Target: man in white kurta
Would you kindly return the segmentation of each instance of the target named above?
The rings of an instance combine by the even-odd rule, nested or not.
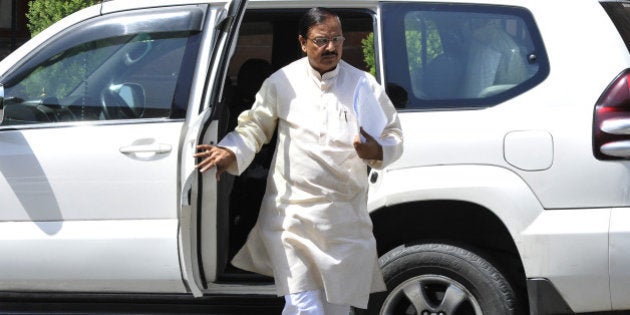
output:
[[[376,244],[367,207],[367,164],[376,169],[382,168],[397,159],[402,152],[402,133],[396,111],[382,88],[371,75],[338,59],[328,71],[320,71],[321,63],[311,61],[321,47],[304,47],[309,44],[307,36],[299,37],[307,56],[275,72],[263,83],[252,108],[238,116],[238,126],[216,146],[201,145],[197,157],[206,157],[200,168],[217,166],[221,170],[221,159],[209,152],[214,148],[225,149],[236,158],[225,166],[225,170],[237,175],[245,170],[263,144],[269,142],[277,126],[277,143],[258,220],[244,246],[233,259],[232,264],[242,269],[274,277],[278,295],[284,295],[322,289],[328,303],[366,308],[370,292],[383,291],[385,287],[377,259]],[[366,141],[378,149],[378,159],[362,159],[358,153],[367,145],[357,138],[360,132],[353,107],[353,93],[361,78],[366,78],[387,119],[386,127],[381,135],[366,136]],[[324,50],[334,50],[340,59],[341,49],[332,39],[341,29],[340,25],[331,35],[330,28],[318,29],[317,37],[329,39]]]

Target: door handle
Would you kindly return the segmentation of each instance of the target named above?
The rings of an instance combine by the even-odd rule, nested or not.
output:
[[[151,144],[149,145],[133,145],[121,147],[119,151],[124,154],[150,153],[161,154],[168,153],[172,151],[172,146],[168,144]]]

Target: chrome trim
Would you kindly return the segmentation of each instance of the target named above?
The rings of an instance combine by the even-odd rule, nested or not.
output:
[[[600,150],[604,154],[611,156],[625,158],[630,157],[630,139],[625,141],[619,141],[607,143],[601,146]]]
[[[183,123],[185,119],[181,118],[174,119],[166,118],[146,118],[144,119],[131,119],[109,120],[80,121],[60,122],[50,122],[38,124],[30,124],[16,125],[0,126],[0,131],[5,130],[17,130],[15,129],[24,130],[40,129],[61,128],[66,128],[90,126],[94,127],[103,126],[126,125],[139,124],[171,123]]]
[[[610,134],[621,135],[630,135],[630,118],[616,118],[614,119],[609,119],[602,122],[601,129],[602,131]]]
[[[0,125],[2,124],[4,116],[4,111],[3,107],[4,107],[3,103],[4,97],[4,88],[1,84],[0,87]]]

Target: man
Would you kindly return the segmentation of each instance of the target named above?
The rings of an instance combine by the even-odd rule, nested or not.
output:
[[[216,146],[200,145],[195,158],[203,158],[197,167],[202,172],[217,167],[217,181],[224,170],[237,175],[246,168],[262,145],[270,140],[277,125],[277,143],[258,220],[248,237],[247,242],[231,262],[239,268],[274,277],[278,295],[284,295],[286,302],[283,314],[348,314],[350,306],[366,308],[370,292],[383,291],[385,287],[377,260],[376,245],[367,208],[367,180],[366,163],[375,168],[381,168],[397,159],[402,152],[402,133],[396,111],[382,88],[372,76],[341,61],[343,37],[341,23],[337,15],[327,9],[315,8],[308,11],[301,19],[298,39],[306,57],[292,63],[273,74],[264,82],[251,109],[239,115],[237,127]],[[366,79],[387,119],[386,127],[381,135],[374,135],[378,140],[358,127],[353,108],[353,91],[362,78]],[[366,140],[361,142],[359,132]]]

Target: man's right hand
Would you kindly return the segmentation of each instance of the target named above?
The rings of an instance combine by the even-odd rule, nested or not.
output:
[[[217,181],[219,180],[222,173],[236,160],[236,156],[231,150],[221,147],[205,144],[197,145],[197,153],[192,156],[197,159],[201,158],[202,160],[194,167],[202,173],[214,167],[217,167],[216,176]]]

